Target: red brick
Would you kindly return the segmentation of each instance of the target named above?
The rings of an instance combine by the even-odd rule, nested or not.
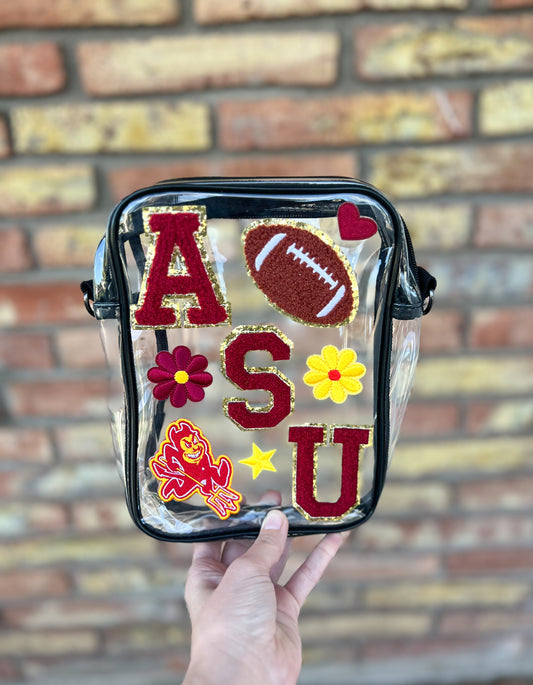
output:
[[[6,285],[0,286],[0,327],[12,326],[43,325],[48,325],[60,323],[73,323],[82,322],[86,323],[88,315],[83,304],[83,299],[77,283],[59,282],[44,282],[36,284],[28,284]]]
[[[43,464],[50,463],[53,458],[52,448],[47,434],[44,430],[38,429],[18,428],[0,427],[0,461],[11,461],[19,463],[30,463]]]
[[[47,569],[15,569],[17,570],[0,572],[0,598],[4,601],[15,601],[19,599],[24,599],[32,597],[54,597],[66,595],[70,590],[71,583],[68,576],[63,570]]]
[[[531,494],[533,490],[533,476],[523,475],[523,476],[484,481],[482,480],[459,484],[457,493],[458,505],[462,510],[481,511],[498,511],[507,512],[531,510],[532,501]]]
[[[50,337],[44,334],[9,333],[0,333],[0,366],[7,366],[8,368],[33,369],[47,369],[51,368],[53,364],[53,360]]]
[[[450,91],[442,95],[454,115],[453,126],[443,115],[442,105],[434,92],[420,93],[406,93],[392,92],[307,100],[286,98],[252,101],[225,101],[218,106],[220,146],[228,150],[276,149],[330,145],[336,146],[374,142],[415,140],[427,141],[452,139],[466,135],[469,129],[471,99],[467,91]]]
[[[333,84],[337,75],[340,42],[336,33],[323,31],[263,32],[256,33],[219,33],[156,37],[145,40],[82,42],[78,48],[79,69],[84,87],[89,94],[98,96],[124,94],[170,92],[232,86],[289,85],[323,86]]]
[[[20,228],[14,227],[3,230],[0,234],[1,245],[0,256],[0,272],[16,272],[23,271],[32,267],[33,263],[25,233]]]
[[[23,677],[18,665],[15,660],[5,659],[0,659],[0,681],[8,681],[18,682],[23,680]]]
[[[44,95],[60,91],[64,88],[66,81],[66,75],[61,54],[57,44],[49,42],[33,43],[8,44],[0,46],[0,96],[33,96]],[[1,11],[0,9],[0,25],[1,23]]]
[[[461,348],[464,325],[464,315],[461,311],[447,310],[441,310],[437,306],[430,316],[427,316],[422,319],[421,340],[420,344],[422,353],[440,352],[449,351],[455,351]]]
[[[519,630],[530,630],[533,626],[533,613],[526,610],[472,611],[447,611],[441,616],[438,626],[438,631],[443,634],[454,635],[496,632],[515,633]],[[505,679],[505,681],[498,681],[497,685],[528,685],[526,681]]]
[[[444,638],[443,636],[424,639],[387,641],[367,642],[362,650],[363,659],[378,659],[384,666],[388,660],[395,661],[399,658],[412,660],[420,658],[447,654],[449,660],[453,661],[455,655],[459,655],[483,648],[483,652],[487,653],[489,649],[493,648],[492,644],[483,644],[480,640],[470,636]]]
[[[500,548],[463,551],[447,555],[445,559],[445,565],[448,572],[453,575],[459,575],[472,574],[477,575],[517,573],[530,570],[533,566],[533,550],[520,548]]]
[[[448,435],[458,431],[460,422],[460,409],[458,405],[453,403],[436,403],[436,404],[412,402],[408,404],[402,425],[401,432],[402,437],[413,436],[444,435]]]
[[[533,346],[533,308],[522,307],[513,309],[479,309],[473,313],[469,336],[469,343],[471,347],[488,348],[504,348],[529,347]]]
[[[63,366],[80,369],[85,368],[102,368],[106,366],[106,362],[99,332],[99,327],[93,320],[93,325],[85,327],[68,330],[60,330],[57,334],[57,345],[60,361]]]
[[[106,400],[108,387],[107,381],[100,379],[82,380],[54,381],[46,382],[42,381],[21,383],[22,382],[13,383],[8,386],[8,393],[11,398],[11,405],[16,416],[69,417],[101,417],[107,415],[107,404]]]
[[[233,155],[229,158],[218,158],[211,156],[176,162],[161,163],[156,165],[130,166],[108,172],[108,181],[111,188],[113,198],[118,201],[135,190],[166,179],[211,176],[231,177],[236,176],[244,177],[265,176],[338,176],[357,177],[358,167],[353,153],[340,153],[324,154],[318,153],[301,155],[241,156]]]
[[[15,3],[3,3],[0,7],[0,27],[4,29],[9,28],[53,28],[68,27],[156,25],[173,23],[179,18],[179,5],[173,0],[151,0],[149,4],[135,0],[121,0],[119,4],[114,0],[58,0],[43,4],[41,0],[20,0]]]
[[[476,231],[474,235],[474,244],[480,247],[506,247],[527,248],[533,246],[533,202],[516,202],[511,205],[502,204],[482,206],[478,212]]]

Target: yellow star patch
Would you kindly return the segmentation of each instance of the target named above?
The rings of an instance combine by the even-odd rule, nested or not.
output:
[[[276,468],[271,464],[270,460],[276,451],[276,449],[264,452],[253,442],[253,454],[248,458],[238,461],[251,467],[253,471],[253,480],[264,470],[276,472]]]

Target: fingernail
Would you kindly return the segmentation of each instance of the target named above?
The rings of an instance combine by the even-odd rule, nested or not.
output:
[[[280,529],[284,522],[284,515],[278,510],[271,510],[267,515],[263,521],[262,528],[266,530]]]

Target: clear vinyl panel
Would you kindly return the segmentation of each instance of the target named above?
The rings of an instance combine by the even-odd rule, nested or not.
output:
[[[382,295],[388,284],[392,250],[386,243],[392,232],[391,219],[381,206],[367,197],[352,195],[341,199],[354,204],[379,225],[379,232],[363,240],[340,239],[337,216],[324,216],[321,206],[339,197],[312,198],[318,209],[314,216],[307,203],[304,218],[293,210],[266,216],[210,218],[207,211],[200,252],[228,317],[221,325],[194,326],[187,323],[187,308],[194,305],[194,298],[179,300],[183,324],[159,330],[134,326],[131,331],[139,417],[137,472],[143,523],[165,534],[183,535],[259,526],[268,507],[258,504],[261,494],[271,489],[281,491],[282,505],[293,527],[303,531],[314,528],[318,521],[295,505],[295,427],[308,426],[323,427],[324,445],[315,449],[314,497],[320,502],[337,502],[342,474],[341,443],[333,441],[333,430],[344,427],[369,429],[368,445],[359,451],[358,489],[360,502],[372,492],[375,464],[372,435],[376,420],[374,395],[376,331],[381,329]],[[254,225],[269,225],[302,228],[327,243],[356,283],[357,312],[341,325],[313,325],[275,305],[266,288],[252,275],[245,253],[246,235]],[[183,499],[162,496],[161,481],[154,473],[154,459],[162,450],[171,425],[193,426],[213,464],[230,461],[232,472],[230,490],[242,496],[237,512],[223,518],[198,491]],[[151,212],[203,211],[208,199],[193,193],[161,194],[130,205],[123,214],[119,232],[132,307],[138,306],[147,262],[154,247],[153,237],[143,228]],[[269,382],[259,390],[242,389],[229,366],[229,350],[239,335],[266,331],[288,353],[274,361],[272,349],[250,348],[242,360],[246,374],[266,374],[270,381],[290,389],[290,407],[273,426],[245,429],[228,411],[228,404],[245,402],[247,412],[269,412],[277,398]],[[157,367],[156,354],[165,347],[172,353],[178,346],[187,348],[190,355],[207,359],[206,371],[211,377],[201,401],[188,401],[179,408],[154,396],[154,381],[149,379],[149,370]],[[315,384],[303,380],[312,369],[310,358],[318,357],[328,365],[332,347],[345,356],[343,364],[358,365],[361,390],[335,402],[330,394],[317,399]],[[286,280],[302,299],[312,299],[312,292],[279,265],[274,265],[271,278]],[[339,519],[319,519],[320,525],[352,524],[364,515],[359,503]],[[187,260],[176,250],[169,274],[187,274]],[[118,409],[115,414],[116,447],[123,450],[123,419]],[[311,263],[306,250],[296,244],[294,264]],[[397,368],[392,377],[396,392],[404,392]]]
[[[389,457],[391,458],[399,437],[401,426],[413,384],[419,349],[421,317],[407,320],[393,320],[393,341],[391,359],[390,390],[390,428]]]

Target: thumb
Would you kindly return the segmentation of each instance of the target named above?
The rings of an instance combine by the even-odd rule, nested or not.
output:
[[[259,535],[253,544],[242,558],[258,567],[270,570],[280,559],[284,552],[287,539],[288,529],[288,521],[286,516],[280,511],[275,509],[270,511],[264,519]]]

